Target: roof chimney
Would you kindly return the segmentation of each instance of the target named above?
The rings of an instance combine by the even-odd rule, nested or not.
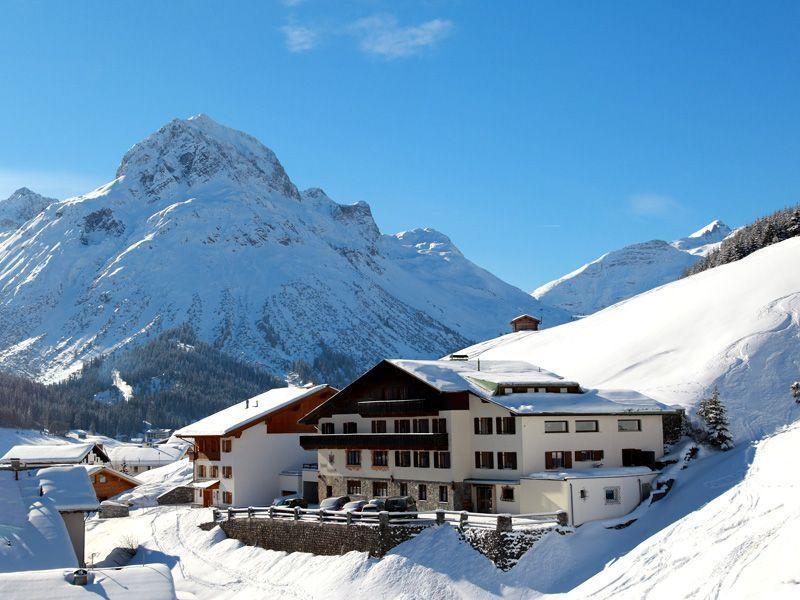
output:
[[[89,581],[89,572],[85,569],[78,569],[72,573],[72,584],[75,585],[86,586]]]
[[[249,400],[248,398],[245,402],[245,407],[246,409],[249,408]]]

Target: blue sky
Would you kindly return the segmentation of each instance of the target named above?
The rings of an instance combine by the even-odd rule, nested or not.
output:
[[[775,208],[800,201],[800,2],[522,2],[414,1],[136,2],[45,2],[0,0],[0,197],[23,185],[59,197],[80,193],[111,179],[125,149],[173,118],[204,112],[223,123],[249,132],[273,149],[299,187],[321,186],[338,202],[368,201],[383,232],[428,225],[447,233],[469,258],[527,291],[607,251],[631,242],[682,237],[716,217],[736,226]]]

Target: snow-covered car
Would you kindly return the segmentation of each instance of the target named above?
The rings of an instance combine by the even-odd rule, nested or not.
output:
[[[376,513],[384,510],[385,502],[381,499],[373,499],[368,502],[361,508],[361,512],[374,512]]]
[[[280,497],[274,499],[272,506],[281,507],[296,508],[294,507],[307,508],[309,503],[303,498],[294,494],[289,496]]]
[[[348,512],[357,512],[361,511],[363,507],[367,504],[367,500],[358,500],[356,501],[352,501],[345,504],[342,508],[343,511]]]
[[[321,510],[337,511],[342,509],[344,505],[350,502],[351,500],[349,496],[342,496],[338,497],[330,497],[325,499],[320,503],[319,508]]]

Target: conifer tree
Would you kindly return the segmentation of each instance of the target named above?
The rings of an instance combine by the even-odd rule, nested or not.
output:
[[[702,413],[702,417],[706,424],[707,442],[711,445],[725,451],[733,448],[733,440],[729,430],[729,426],[726,409],[720,397],[716,386],[712,394],[709,398],[701,400]]]

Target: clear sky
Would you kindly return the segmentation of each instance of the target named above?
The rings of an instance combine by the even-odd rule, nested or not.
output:
[[[469,258],[527,291],[613,248],[637,241],[682,237],[718,217],[734,227],[800,198],[800,2],[610,2],[303,0],[265,2],[48,2],[0,0],[0,198],[23,185],[58,198],[81,193],[111,179],[124,150],[174,117],[203,113],[254,135],[274,150],[299,187],[321,186],[337,202],[368,201],[384,233],[428,225],[447,233]]]

